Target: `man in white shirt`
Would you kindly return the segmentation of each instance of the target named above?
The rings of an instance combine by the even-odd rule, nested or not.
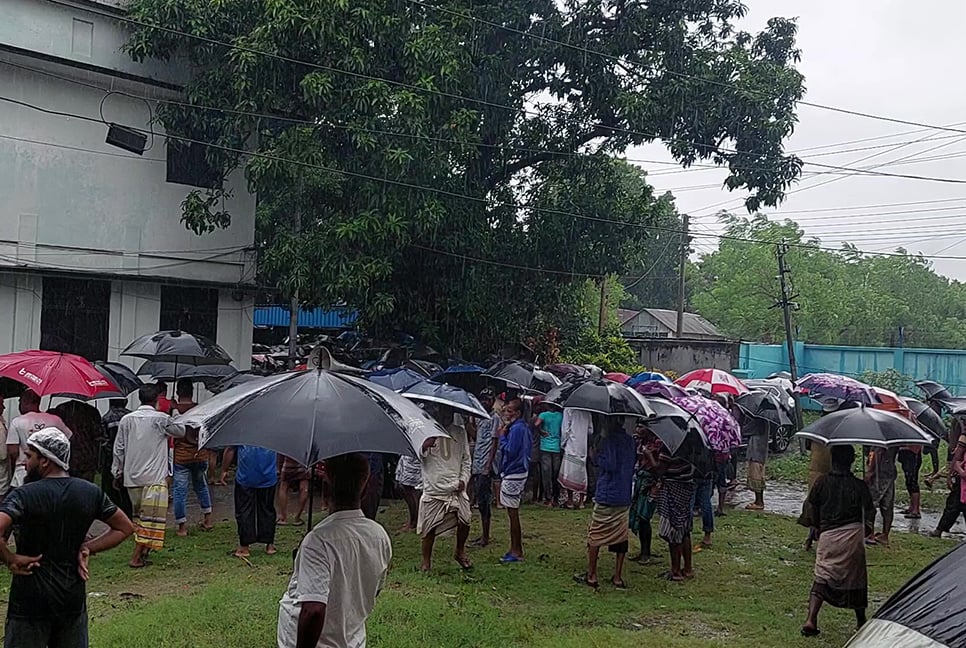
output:
[[[21,415],[13,419],[6,437],[7,455],[12,472],[11,488],[15,488],[23,485],[26,475],[26,461],[27,441],[32,434],[47,427],[59,428],[69,439],[71,434],[69,429],[63,421],[55,414],[44,413],[40,411],[41,398],[33,391],[28,389],[21,394],[19,401],[19,410]]]
[[[163,549],[168,500],[168,437],[181,438],[185,436],[185,427],[176,421],[168,414],[157,410],[159,391],[157,385],[144,385],[139,390],[138,394],[141,405],[137,410],[121,418],[113,450],[112,473],[118,483],[127,489],[132,503],[135,527],[135,551],[129,567],[140,568],[147,564],[145,560],[151,550]]]
[[[298,551],[290,583],[280,602],[277,636],[278,648],[366,648],[366,622],[387,572],[392,553],[389,537],[381,525],[365,517],[361,509],[361,495],[368,478],[369,464],[367,455],[356,453],[330,458],[324,462],[323,495],[329,514],[305,536]]]

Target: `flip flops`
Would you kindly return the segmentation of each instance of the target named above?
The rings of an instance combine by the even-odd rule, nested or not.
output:
[[[516,563],[523,562],[523,558],[515,556],[508,552],[502,558],[501,556],[500,562],[504,564]]]

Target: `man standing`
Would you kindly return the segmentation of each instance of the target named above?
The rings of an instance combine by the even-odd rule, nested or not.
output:
[[[187,498],[190,485],[194,490],[203,516],[202,529],[210,531],[213,527],[211,520],[212,506],[211,497],[207,482],[208,460],[208,451],[199,449],[197,435],[199,430],[187,427],[185,436],[174,440],[173,469],[174,507],[175,520],[178,525],[177,535],[182,537],[187,536]],[[173,411],[182,415],[197,406],[193,399],[193,385],[189,379],[179,379],[176,384],[177,401],[173,406]]]
[[[560,499],[560,492],[558,478],[560,471],[562,459],[561,442],[561,433],[563,418],[563,413],[552,409],[547,405],[543,405],[544,410],[534,419],[534,425],[539,436],[539,451],[543,501],[545,506],[549,507],[557,505]]]
[[[423,481],[423,491],[418,514],[417,532],[422,536],[422,561],[420,569],[425,572],[430,570],[433,548],[436,537],[456,530],[456,542],[455,559],[464,570],[473,567],[465,551],[465,545],[468,537],[471,513],[468,495],[466,491],[470,476],[471,461],[465,428],[454,423],[454,413],[451,407],[437,405],[436,419],[452,438],[432,437],[423,442],[421,453]]]
[[[275,489],[278,482],[277,469],[277,454],[273,451],[252,446],[239,446],[235,448],[228,448],[225,452],[220,482],[225,483],[227,468],[237,454],[237,466],[235,476],[234,497],[235,515],[239,540],[239,545],[234,554],[240,558],[250,558],[250,546],[254,543],[262,543],[266,545],[266,554],[271,555],[278,553],[274,544],[276,530]]]
[[[88,558],[118,545],[134,531],[130,520],[93,483],[68,476],[70,446],[66,434],[50,426],[28,438],[25,454],[26,484],[11,493],[0,506],[0,537],[5,537],[14,524],[18,525],[17,554],[12,553],[5,542],[0,542],[0,555],[12,573],[5,627],[5,648],[43,648],[59,646],[88,647],[88,625],[85,582],[88,577]],[[97,538],[84,541],[94,519],[108,523],[110,530]]]
[[[756,511],[763,511],[765,507],[763,496],[766,484],[765,469],[768,453],[771,423],[761,419],[749,417],[743,417],[746,421],[745,429],[747,430],[748,438],[746,457],[748,461],[747,474],[747,485],[749,490],[754,493],[755,498],[753,502],[747,505],[746,509]]]
[[[305,536],[296,556],[294,570],[288,587],[280,603],[277,636],[277,648],[343,648],[349,646],[363,648],[366,644],[366,620],[374,605],[376,597],[382,586],[392,554],[389,537],[381,525],[365,518],[361,510],[361,492],[368,478],[368,457],[364,454],[349,454],[324,460],[323,497],[329,514]]]
[[[369,478],[364,488],[362,498],[362,509],[366,517],[371,520],[375,520],[377,516],[384,484],[384,472],[385,468],[384,459],[382,453],[374,452],[368,454],[369,462]]]
[[[494,472],[496,468],[495,461],[498,445],[496,436],[501,422],[499,415],[494,410],[495,395],[491,389],[484,389],[480,395],[480,401],[486,411],[490,414],[490,418],[477,423],[477,436],[471,469],[482,526],[482,535],[471,543],[478,547],[485,547],[489,544],[492,515],[493,491],[492,487]]]
[[[157,410],[158,394],[156,385],[143,385],[138,392],[140,406],[136,411],[123,417],[120,421],[114,447],[113,476],[127,489],[132,502],[135,527],[135,551],[129,566],[133,568],[142,568],[147,564],[145,559],[151,550],[163,549],[168,501],[168,438],[184,438],[186,429],[169,415]]]
[[[896,449],[876,448],[870,453],[866,478],[875,508],[870,511],[871,529],[867,540],[867,544],[880,544],[888,546],[890,533],[894,516],[895,492],[895,485],[898,476],[896,466]],[[879,535],[874,534],[874,524],[877,508],[882,517],[882,531]]]
[[[13,473],[10,487],[15,488],[22,485],[26,476],[26,459],[27,441],[32,434],[47,427],[54,427],[62,431],[70,439],[71,431],[57,415],[40,412],[40,397],[33,391],[28,389],[21,394],[19,401],[20,416],[13,419],[6,439],[8,460]]]
[[[615,588],[627,589],[622,577],[623,564],[628,550],[629,522],[629,508],[632,496],[632,488],[636,455],[634,440],[626,431],[620,418],[613,418],[607,421],[608,428],[599,442],[594,458],[599,472],[595,492],[595,504],[588,534],[588,571],[581,581],[594,588],[599,587],[597,570],[600,547],[605,546],[616,555],[615,571],[611,581]]]
[[[500,560],[504,563],[522,562],[523,558],[522,533],[519,510],[528,475],[532,442],[531,430],[523,418],[521,400],[514,398],[505,404],[503,412],[504,426],[500,437],[501,461],[501,479],[500,501],[503,507],[507,509],[510,531],[510,549]]]
[[[99,471],[101,475],[101,487],[110,500],[116,504],[129,518],[133,517],[133,513],[129,495],[124,487],[116,488],[114,476],[110,473],[113,461],[113,449],[121,419],[131,411],[127,409],[127,399],[110,399],[109,408],[102,418],[104,432],[99,455]]]
[[[961,474],[966,446],[959,441],[964,438],[963,431],[963,417],[955,416],[948,437],[948,443],[949,447],[947,453],[948,464],[946,469],[950,491],[943,512],[935,530],[929,533],[930,537],[942,537],[943,532],[949,532],[956,523],[961,513],[966,519],[966,504],[963,504],[961,494]]]

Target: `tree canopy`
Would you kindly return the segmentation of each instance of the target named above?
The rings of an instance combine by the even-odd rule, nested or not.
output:
[[[785,340],[780,308],[773,308],[780,295],[775,246],[759,243],[785,240],[791,245],[787,256],[795,300],[799,307],[793,317],[797,339],[811,343],[880,346],[900,345],[939,348],[962,348],[966,343],[966,286],[935,273],[928,259],[899,250],[890,255],[865,255],[851,245],[835,251],[816,239],[807,237],[796,223],[788,220],[775,222],[760,214],[752,218],[726,217],[727,226],[718,250],[701,258],[695,267],[692,303],[695,310],[735,338],[776,343]]]
[[[552,325],[578,307],[585,280],[638,268],[649,225],[669,219],[669,203],[656,198],[638,171],[614,160],[629,146],[661,140],[682,166],[705,160],[728,167],[727,187],[749,189],[748,208],[776,204],[802,168],[798,158],[783,153],[782,143],[796,125],[795,104],[803,93],[793,21],[774,17],[757,36],[735,29],[746,8],[737,0],[644,1],[464,0],[132,0],[128,8],[139,23],[127,45],[134,59],[183,57],[194,71],[181,103],[164,103],[158,114],[169,135],[206,143],[207,160],[222,177],[241,164],[260,201],[257,231],[261,279],[309,304],[344,303],[359,310],[372,331],[405,330],[448,348],[473,353]],[[232,215],[220,210],[224,188],[193,192],[183,204],[185,225],[200,234],[228,225]]]

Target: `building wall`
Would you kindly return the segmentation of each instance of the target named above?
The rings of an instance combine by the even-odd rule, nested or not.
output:
[[[637,355],[640,364],[646,368],[661,371],[672,371],[680,375],[697,368],[717,368],[729,371],[738,366],[740,345],[736,342],[686,339],[634,338],[627,340]]]
[[[628,337],[649,337],[666,338],[672,335],[673,331],[644,311],[641,311],[638,315],[626,322],[622,326],[622,334]]]
[[[0,354],[38,348],[40,344],[42,296],[42,278],[38,275],[24,274],[0,273]]]
[[[229,290],[221,290],[219,294],[217,342],[227,351],[234,361],[234,366],[240,370],[251,370],[251,358],[253,330],[254,299],[249,295]]]

